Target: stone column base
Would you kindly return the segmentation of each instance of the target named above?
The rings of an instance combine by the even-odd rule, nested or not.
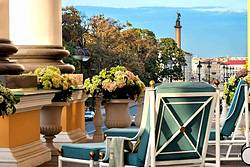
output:
[[[39,141],[32,142],[32,143],[16,147],[17,148],[0,148],[0,166],[3,167],[31,167],[40,165],[46,162],[51,160],[51,154],[49,149],[41,143],[40,139]]]
[[[81,143],[86,142],[86,137],[80,128],[78,129],[77,129],[67,132],[61,132],[57,135],[56,136],[55,140],[54,138],[54,143],[58,145],[60,145],[64,143]]]
[[[10,56],[18,51],[18,49],[12,44],[10,40],[6,39],[0,38],[0,74],[2,75],[4,74],[17,75],[23,72],[25,67],[19,64],[18,64],[14,61],[9,60],[9,56]]]
[[[25,67],[25,72],[33,71],[38,67],[52,65],[58,67],[61,71],[63,73],[73,73],[75,68],[72,65],[66,64],[62,61],[63,58],[68,56],[69,55],[69,51],[65,50],[62,46],[52,45],[17,45],[18,51],[16,54],[10,56],[10,59],[16,60],[17,62]]]

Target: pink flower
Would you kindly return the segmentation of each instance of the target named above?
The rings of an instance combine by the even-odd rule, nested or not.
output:
[[[130,71],[126,71],[127,76],[129,80],[135,80],[136,79],[135,75],[131,72]]]
[[[117,87],[116,82],[112,82],[111,80],[107,79],[105,80],[104,80],[102,84],[102,88],[109,91],[110,92],[116,91],[115,90]]]

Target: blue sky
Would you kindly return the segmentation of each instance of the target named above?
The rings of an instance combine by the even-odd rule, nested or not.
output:
[[[63,6],[71,5],[80,6],[91,6],[108,7],[125,8],[146,7],[214,7],[214,10],[225,11],[241,12],[247,10],[247,0],[62,0],[63,4]]]
[[[247,48],[247,0],[63,0],[63,6],[71,5],[76,6],[81,13],[90,17],[90,16],[100,14],[117,19],[121,22],[125,22],[128,21],[132,23],[134,27],[145,28],[152,30],[158,38],[165,37],[170,37],[175,38],[175,31],[173,27],[175,23],[176,15],[176,10],[182,13],[181,22],[183,27],[182,30],[182,48],[185,50],[194,54],[194,56],[203,57],[237,56],[246,56]]]

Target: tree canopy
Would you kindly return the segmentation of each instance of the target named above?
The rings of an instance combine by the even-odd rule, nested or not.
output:
[[[170,77],[170,76],[177,80],[180,79],[182,79],[183,76],[182,71],[182,66],[183,66],[185,62],[185,57],[184,59],[185,54],[183,50],[177,47],[177,45],[175,41],[171,38],[161,38],[159,41],[159,54],[160,52],[159,60],[163,68],[161,70],[159,75],[161,79],[165,78],[166,76]]]

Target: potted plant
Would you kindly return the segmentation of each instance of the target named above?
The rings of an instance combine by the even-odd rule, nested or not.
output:
[[[53,143],[53,139],[56,135],[60,133],[62,129],[61,122],[61,113],[64,106],[68,105],[67,101],[71,98],[72,93],[74,86],[77,86],[76,81],[72,78],[65,74],[61,74],[61,72],[59,68],[52,66],[49,66],[45,67],[40,67],[36,69],[35,68],[34,74],[37,75],[38,79],[38,88],[43,89],[48,89],[46,90],[55,89],[60,91],[56,92],[54,97],[52,100],[52,104],[44,106],[42,108],[40,120],[40,130],[41,134],[44,134],[44,138],[46,139],[46,145],[50,148],[52,155],[57,155],[59,154],[58,150],[54,147]]]
[[[103,96],[103,100],[106,112],[106,118],[105,123],[108,128],[117,127],[129,127],[131,123],[131,120],[129,115],[128,110],[129,99],[137,100],[143,92],[145,87],[144,83],[140,80],[138,76],[134,75],[133,73],[122,66],[111,67],[110,70],[104,69],[97,75],[96,75],[91,78],[86,79],[84,83],[84,89],[86,93],[92,95],[92,96],[101,95]]]
[[[15,97],[13,93],[10,89],[5,87],[1,84],[0,85],[0,116],[4,117],[5,115],[7,116],[15,113],[16,111],[15,103],[16,105],[20,100],[19,98]]]

